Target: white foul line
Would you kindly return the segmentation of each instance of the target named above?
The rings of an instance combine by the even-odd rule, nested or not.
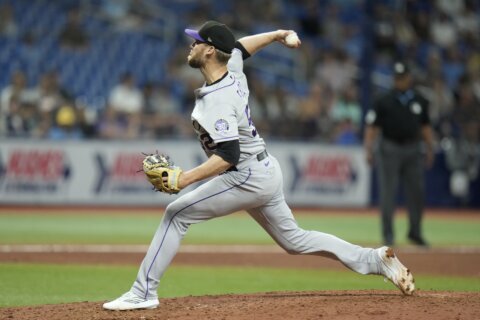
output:
[[[15,252],[22,253],[104,253],[146,253],[149,245],[106,245],[102,244],[84,245],[56,244],[46,245],[35,244],[33,245],[0,245],[0,253],[11,253]],[[279,253],[284,251],[277,246],[265,245],[182,245],[178,251],[182,253]]]

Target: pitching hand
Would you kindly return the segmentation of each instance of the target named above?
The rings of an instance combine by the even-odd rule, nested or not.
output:
[[[301,41],[298,37],[295,31],[291,30],[277,30],[277,41],[290,48],[296,48],[300,47],[301,43]]]

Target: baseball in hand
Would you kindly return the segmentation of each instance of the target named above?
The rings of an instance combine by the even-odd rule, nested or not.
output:
[[[289,34],[285,37],[285,42],[288,46],[292,47],[296,47],[299,43],[300,41],[298,35],[294,32]]]

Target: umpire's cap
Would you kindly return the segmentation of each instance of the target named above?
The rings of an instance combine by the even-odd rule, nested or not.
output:
[[[235,46],[235,38],[233,34],[229,28],[224,24],[214,21],[208,21],[204,23],[198,31],[193,29],[185,29],[185,33],[189,36],[199,41],[204,42],[226,53],[230,54]]]
[[[409,74],[410,72],[408,65],[405,62],[401,61],[396,61],[393,66],[393,72],[396,77],[400,77]]]

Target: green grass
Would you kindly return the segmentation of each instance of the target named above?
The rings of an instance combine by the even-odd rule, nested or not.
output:
[[[332,271],[304,270],[263,268],[213,267],[196,267],[174,266],[167,271],[159,291],[160,297],[177,297],[191,295],[264,292],[275,291],[341,290],[353,290],[374,289],[399,291],[390,283],[385,283],[380,276],[362,276],[349,271]],[[27,305],[50,304],[81,301],[102,301],[115,298],[129,289],[136,276],[137,266],[92,266],[29,264],[10,264],[0,264],[0,307]],[[480,279],[476,278],[449,277],[449,278],[421,275],[416,275],[417,287],[428,290],[480,291]]]
[[[101,213],[97,214],[22,214],[8,213],[0,214],[0,244],[127,244],[148,244],[152,237],[161,219],[161,212],[157,215],[133,211],[130,215],[124,214],[118,215]],[[191,227],[183,243],[194,244],[272,244],[273,242],[265,232],[244,212],[211,220]],[[376,244],[380,242],[379,220],[377,216],[359,214],[358,216],[328,215],[296,214],[300,227],[330,233],[351,242],[361,244]],[[434,245],[442,246],[455,245],[480,246],[480,219],[447,219],[436,216],[426,216],[424,227],[426,238]],[[395,220],[395,226],[398,244],[405,244],[405,235],[407,231],[407,218],[403,215],[398,215]]]
[[[359,275],[347,270],[343,271],[304,270],[265,268],[204,267],[171,266],[163,280],[159,293],[161,297],[196,295],[277,291],[387,289],[397,290],[392,284],[383,282],[381,277]],[[0,306],[34,305],[80,301],[101,301],[114,298],[128,290],[136,276],[138,266],[133,266],[18,264],[0,264]],[[161,212],[157,215],[140,210],[129,214],[112,214],[103,210],[97,214],[77,212],[65,214],[58,211],[51,213],[8,213],[4,210],[0,215],[0,244],[148,244],[161,220]],[[273,240],[244,212],[192,226],[183,243],[190,244],[272,244]],[[380,242],[378,217],[371,215],[331,215],[296,214],[300,227],[331,233],[351,242],[361,244],[376,244]],[[462,245],[467,246],[480,246],[480,218],[457,220],[433,215],[426,218],[424,226],[427,238],[436,246]],[[417,286],[422,290],[480,291],[480,278],[442,277],[416,274]],[[398,215],[395,221],[399,244],[403,244],[407,221],[405,215]]]

